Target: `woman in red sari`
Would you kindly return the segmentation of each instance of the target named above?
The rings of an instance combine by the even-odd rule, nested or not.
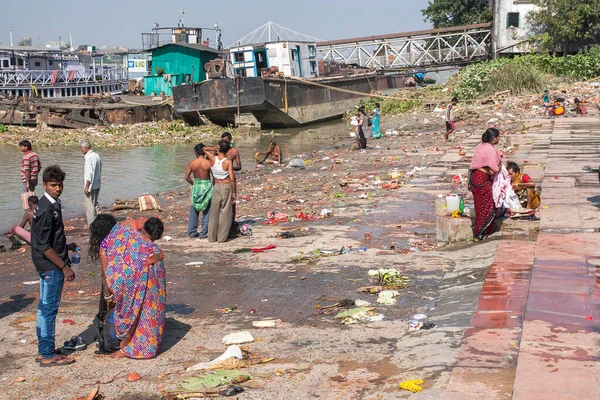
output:
[[[469,189],[473,195],[476,218],[473,227],[474,236],[476,240],[480,240],[484,239],[493,232],[496,211],[493,196],[492,187],[495,174],[499,171],[502,160],[502,153],[496,150],[493,146],[499,143],[499,131],[494,128],[488,128],[482,136],[482,142],[476,147],[471,164],[469,168]]]

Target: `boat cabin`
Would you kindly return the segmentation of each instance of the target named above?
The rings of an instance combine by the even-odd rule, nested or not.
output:
[[[206,81],[206,75],[205,64],[210,61],[216,59],[222,52],[202,44],[188,43],[171,43],[149,50],[151,52],[152,76],[144,76],[144,92],[146,96],[163,94],[168,96],[172,96],[172,87],[188,83]]]
[[[236,75],[243,77],[259,77],[263,75],[264,70],[274,67],[285,75],[308,78],[316,77],[319,75],[316,46],[316,42],[302,42],[280,41],[266,43],[252,44],[229,48],[230,56]]]

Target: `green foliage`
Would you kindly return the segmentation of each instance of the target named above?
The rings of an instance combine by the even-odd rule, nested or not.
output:
[[[461,99],[472,99],[499,91],[510,90],[513,94],[536,93],[543,91],[546,87],[551,76],[564,77],[576,80],[586,80],[600,76],[600,46],[595,46],[588,51],[573,55],[562,57],[555,57],[548,54],[535,54],[516,57],[511,59],[505,58],[478,63],[465,68],[459,75],[457,84],[454,90],[454,95]]]
[[[375,108],[375,104],[378,103],[381,105],[381,110],[382,114],[389,115],[396,115],[406,113],[414,110],[422,105],[422,100],[418,99],[392,99],[388,98],[384,99],[380,98],[372,98],[367,100],[361,100],[359,104],[365,107],[367,111],[373,110]]]
[[[163,75],[165,71],[163,67],[157,66],[155,70],[156,74],[156,75],[161,76]]]
[[[560,52],[564,54],[586,48],[598,42],[600,38],[600,0],[532,0],[539,8],[528,14],[528,21],[531,25],[534,33],[533,38],[544,49],[556,53]]]
[[[473,24],[491,22],[493,16],[488,4],[488,0],[433,0],[428,2],[428,7],[422,10],[425,22],[431,22],[434,28],[439,28],[455,26],[469,25]]]
[[[8,127],[6,125],[2,124],[0,124],[0,133],[4,133],[8,131]]]

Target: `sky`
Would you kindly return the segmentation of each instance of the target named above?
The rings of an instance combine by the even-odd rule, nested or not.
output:
[[[315,37],[329,40],[427,29],[431,26],[423,21],[421,10],[427,6],[428,0],[305,0],[299,1],[227,0],[104,0],[89,2],[78,1],[56,2],[45,0],[2,0],[3,6],[0,42],[4,45],[10,45],[9,30],[12,28],[15,46],[22,36],[32,37],[34,46],[43,45],[49,41],[68,40],[70,29],[75,47],[82,44],[115,47],[141,48],[141,32],[150,32],[155,21],[163,27],[176,26],[180,16],[179,9],[185,8],[184,22],[186,26],[211,27],[217,22],[223,31],[223,44],[227,46],[267,22],[272,21],[287,28]]]

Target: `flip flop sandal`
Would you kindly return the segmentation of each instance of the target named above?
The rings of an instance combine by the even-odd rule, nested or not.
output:
[[[42,360],[43,359],[41,355],[38,354],[35,358],[35,362],[40,363]],[[63,354],[61,350],[57,348],[56,350],[55,348],[55,354],[57,355],[61,355]]]
[[[63,366],[72,364],[76,362],[76,360],[67,358],[66,356],[57,356],[52,362],[46,363],[40,362],[39,366],[44,367],[48,367]]]
[[[0,245],[0,252],[6,252],[6,249],[4,245]]]

